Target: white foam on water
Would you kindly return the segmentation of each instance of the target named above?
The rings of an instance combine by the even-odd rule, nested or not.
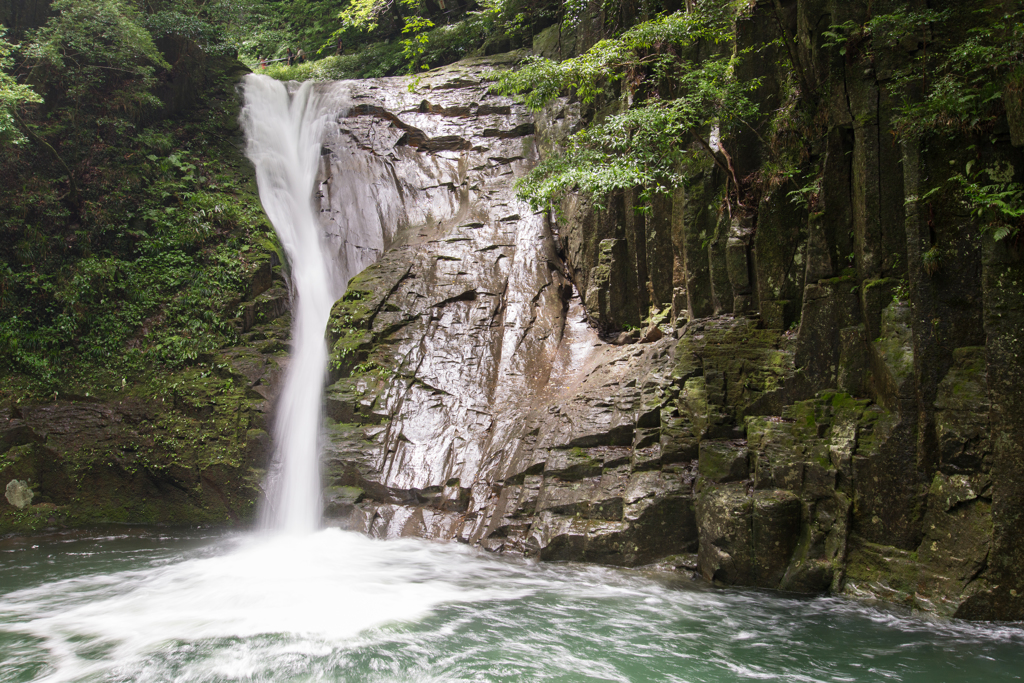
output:
[[[901,617],[898,624],[879,623],[872,608],[831,598],[796,600],[764,593],[679,590],[638,575],[599,567],[537,565],[491,557],[462,545],[433,543],[419,539],[373,540],[360,534],[327,529],[311,534],[253,534],[216,541],[206,547],[146,554],[122,553],[117,562],[79,565],[23,588],[0,594],[0,680],[217,683],[228,681],[375,681],[394,683],[433,681],[558,680],[565,682],[663,680],[774,680],[799,682],[845,680],[1015,680],[1008,672],[1021,672],[1023,633],[1019,627],[930,622]],[[59,548],[32,550],[25,571],[62,564]],[[960,673],[940,676],[953,667]]]
[[[445,547],[420,541],[377,541],[355,533],[326,529],[312,535],[250,535],[223,554],[118,573],[83,576],[16,591],[0,598],[0,621],[6,630],[38,638],[49,653],[49,671],[40,681],[69,681],[110,671],[116,665],[133,667],[133,680],[145,679],[136,667],[146,657],[177,641],[196,642],[224,637],[244,640],[220,653],[218,662],[199,662],[208,675],[219,673],[232,680],[285,654],[312,654],[324,652],[374,626],[420,619],[439,604],[489,599],[499,595],[482,581],[473,581],[472,573],[486,567],[472,559],[464,548]],[[275,634],[300,637],[300,641],[247,642],[254,637]],[[502,599],[518,595],[505,589]]]

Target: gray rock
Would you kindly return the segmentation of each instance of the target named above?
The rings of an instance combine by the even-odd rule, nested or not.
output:
[[[30,505],[34,494],[27,482],[21,480],[13,479],[7,483],[5,491],[5,497],[10,504],[18,509],[22,509]]]

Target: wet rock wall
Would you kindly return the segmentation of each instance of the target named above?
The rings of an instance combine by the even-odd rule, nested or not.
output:
[[[701,544],[698,570],[708,579],[797,590],[830,590],[900,602],[924,609],[970,617],[1019,618],[1022,613],[1017,537],[1007,533],[1020,523],[1019,430],[1002,415],[1020,393],[1001,378],[1016,377],[1003,348],[1014,348],[1023,323],[1014,305],[1021,289],[1013,284],[1019,255],[1012,245],[985,238],[965,208],[948,199],[917,200],[972,158],[1022,164],[1004,121],[987,139],[898,143],[891,133],[896,102],[891,79],[895,68],[923,46],[916,44],[845,55],[823,48],[822,30],[848,20],[860,24],[870,17],[866,3],[818,2],[761,3],[738,24],[737,48],[754,47],[740,70],[763,81],[758,97],[768,111],[782,107],[794,79],[813,94],[823,142],[808,162],[821,170],[814,204],[805,207],[791,201],[793,183],[765,184],[748,210],[708,202],[723,188],[715,170],[695,177],[648,217],[630,214],[635,200],[626,192],[604,212],[593,211],[579,197],[567,201],[562,233],[569,265],[593,322],[609,331],[640,325],[671,306],[673,320],[696,323],[710,316],[752,316],[761,330],[778,330],[792,367],[778,383],[729,420],[746,438],[734,465],[702,436],[695,487]],[[728,141],[740,178],[762,181],[770,151],[753,133]],[[790,558],[776,573],[760,568],[759,538],[770,538],[779,536],[779,557]],[[792,75],[784,46],[787,39],[795,43],[800,77]],[[668,245],[673,267],[661,263]]]
[[[965,209],[950,203],[915,201],[962,157],[961,150],[893,141],[891,75],[897,55],[878,50],[868,62],[823,49],[821,31],[838,22],[867,20],[866,5],[820,1],[759,4],[738,26],[738,47],[759,46],[740,68],[763,81],[760,99],[777,108],[791,83],[780,37],[788,31],[825,128],[811,161],[822,170],[814,205],[791,202],[792,183],[768,184],[734,212],[720,203],[723,179],[711,168],[639,216],[627,192],[597,211],[586,197],[569,197],[558,221],[518,204],[510,185],[580,120],[579,106],[564,100],[532,119],[512,101],[487,95],[478,63],[432,73],[411,94],[385,82],[362,84],[369,107],[342,124],[354,137],[387,141],[383,147],[361,142],[391,176],[410,182],[399,203],[410,208],[380,262],[355,279],[332,317],[334,372],[328,394],[329,439],[327,513],[332,522],[384,537],[410,535],[454,539],[549,560],[582,560],[632,566],[659,560],[721,584],[844,593],[970,618],[1020,618],[1021,491],[1018,348],[1021,332],[1019,255],[1009,245],[980,238]],[[769,151],[753,135],[727,142],[742,178],[761,171]],[[983,152],[1021,161],[1005,130]],[[924,254],[942,253],[938,268]]]

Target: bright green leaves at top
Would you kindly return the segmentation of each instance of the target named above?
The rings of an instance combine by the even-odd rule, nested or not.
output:
[[[403,56],[411,63],[420,63],[420,69],[429,69],[428,63],[422,63],[422,59],[428,48],[429,38],[423,31],[434,27],[434,22],[426,18],[417,16],[405,17],[402,34],[411,34],[409,38],[403,39],[401,43],[403,47]]]
[[[500,94],[526,94],[524,101],[527,107],[534,111],[542,109],[546,104],[569,90],[573,90],[586,104],[591,102],[625,75],[625,68],[632,53],[622,42],[615,40],[603,40],[582,55],[560,63],[541,57],[529,57],[519,69],[503,72],[493,90]]]
[[[632,69],[649,66],[661,70],[675,63],[684,70],[700,69],[700,65],[684,64],[675,56],[666,54],[663,50],[669,47],[681,50],[703,41],[713,44],[728,43],[732,38],[732,24],[738,3],[706,0],[693,12],[679,12],[639,24],[617,38],[602,40],[580,56],[557,63],[541,57],[529,58],[519,69],[503,72],[493,90],[501,94],[526,94],[525,105],[536,111],[564,92],[571,90],[586,104],[606,93]]]
[[[248,38],[248,32],[240,24],[252,11],[250,0],[148,0],[144,25],[155,40],[168,35],[186,38],[201,47],[206,54],[225,54],[233,52],[236,46],[231,44],[232,39],[238,39],[240,31]]]
[[[16,47],[4,39],[6,29],[0,25],[0,142],[19,144],[25,141],[24,135],[16,123],[16,107],[23,103],[41,102],[41,97],[30,87],[19,83],[7,72],[12,66],[11,54]]]
[[[344,27],[360,28],[370,31],[376,28],[379,16],[384,8],[385,3],[380,0],[352,0],[349,6],[339,13],[338,17]]]
[[[33,78],[45,82],[48,90],[55,87],[74,102],[76,109],[86,106],[95,107],[114,113],[136,116],[160,103],[148,90],[155,84],[155,67],[170,68],[155,45],[150,34],[142,25],[142,15],[131,5],[121,0],[56,0],[50,9],[57,14],[43,27],[32,33],[26,54],[33,68]]]
[[[189,38],[203,49],[223,47],[211,24],[234,0],[148,0],[144,5],[136,0],[54,0],[47,25],[29,33],[16,55],[0,35],[0,136],[9,141],[22,133],[32,142],[16,153],[0,148],[0,169],[9,181],[0,192],[0,374],[19,373],[31,379],[32,386],[54,389],[71,377],[115,370],[130,376],[156,365],[177,366],[194,361],[200,353],[238,341],[231,323],[249,277],[269,257],[253,247],[268,234],[265,217],[231,140],[235,94],[227,79],[217,79],[201,90],[202,107],[186,108],[167,121],[152,110],[159,106],[157,70],[170,68],[155,45],[153,35]],[[232,73],[226,62],[211,60],[204,65],[209,75]],[[10,75],[12,56],[17,56],[18,82]],[[47,100],[44,108],[23,103],[40,100],[35,91]]]
[[[564,153],[550,156],[519,184],[520,194],[536,207],[554,206],[567,191],[592,193],[599,205],[611,191],[640,187],[643,201],[680,185],[690,173],[713,163],[720,166],[737,189],[727,156],[712,147],[708,139],[713,128],[726,133],[730,127],[756,116],[758,107],[748,95],[759,84],[755,81],[740,82],[735,75],[736,58],[731,47],[737,13],[749,4],[718,0],[705,0],[696,4],[693,11],[682,11],[636,25],[617,38],[602,40],[582,55],[559,63],[541,58],[530,58],[520,69],[503,73],[492,90],[505,95],[525,94],[525,104],[536,111],[569,91],[587,105],[613,96],[621,83],[623,104],[616,113],[607,114],[568,139]]]
[[[713,126],[753,117],[758,110],[748,95],[754,84],[738,82],[733,76],[733,59],[727,56],[703,61],[700,66],[684,73],[678,83],[687,93],[675,99],[650,98],[596,124],[592,124],[569,138],[565,152],[548,158],[519,185],[521,194],[536,207],[553,206],[567,190],[577,190],[594,195],[600,205],[603,197],[616,190],[639,187],[646,201],[652,194],[665,193],[682,184],[686,177],[712,163],[721,163],[702,136]]]
[[[382,15],[389,11],[398,0],[352,0],[349,6],[339,13],[338,17],[341,21],[344,27],[360,29],[369,32],[376,29]],[[404,0],[407,4],[409,0]]]
[[[388,40],[400,34],[398,42],[407,73],[413,74],[441,63],[449,63],[464,56],[481,45],[488,36],[501,31],[514,31],[524,17],[515,10],[522,3],[511,0],[482,0],[467,4],[472,10],[451,3],[446,10],[443,2],[432,10],[418,0],[353,0],[338,16],[342,25],[333,35],[333,39],[346,41],[357,44],[373,38]],[[373,52],[381,53],[380,47],[369,46],[369,59],[373,60]]]
[[[862,25],[851,22],[832,27],[826,44],[845,54],[856,47],[868,58],[884,50],[900,56],[888,86],[899,104],[893,115],[894,133],[901,138],[926,140],[936,135],[960,140],[970,135],[989,135],[1005,114],[1015,141],[1024,139],[1024,9],[980,8],[966,3],[943,10],[906,10],[877,15]],[[1016,234],[1024,222],[1024,188],[1007,162],[981,169],[969,160],[962,171],[952,173],[944,183],[929,190],[921,199],[927,199],[948,191],[981,223],[981,232],[999,239]]]

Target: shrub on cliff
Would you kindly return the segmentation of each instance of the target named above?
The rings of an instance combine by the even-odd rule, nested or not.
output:
[[[18,82],[9,72],[13,64],[11,56],[15,46],[5,40],[6,29],[0,26],[0,143],[19,144],[25,142],[26,138],[17,120],[18,116],[17,109],[20,104],[41,101],[37,93],[29,86]]]
[[[521,68],[502,73],[493,89],[500,94],[524,94],[526,105],[537,111],[565,92],[587,104],[606,103],[618,96],[621,104],[568,139],[564,154],[548,156],[520,185],[521,193],[536,206],[555,206],[566,192],[580,191],[594,195],[599,201],[614,190],[639,187],[646,198],[675,188],[703,160],[719,165],[730,183],[732,196],[739,199],[739,183],[723,140],[730,130],[754,118],[758,110],[749,93],[759,84],[756,80],[741,81],[735,74],[737,55],[728,47],[734,36],[734,20],[747,4],[721,0],[704,0],[690,9],[637,24],[616,38],[602,40],[580,56],[559,62],[539,57],[529,58]]]
[[[844,56],[856,54],[868,59],[888,53],[904,53],[891,77],[891,88],[899,103],[894,120],[894,134],[905,140],[955,139],[979,154],[956,169],[947,179],[935,185],[921,199],[953,193],[978,222],[981,230],[999,240],[1017,234],[1024,225],[1024,185],[1014,179],[1017,175],[1008,160],[980,163],[979,141],[992,143],[997,127],[1005,122],[1009,127],[1013,144],[1024,145],[1024,9],[1017,3],[985,7],[967,3],[939,9],[920,10],[904,7],[874,16],[863,24],[848,22],[832,26],[825,34],[828,45]]]

